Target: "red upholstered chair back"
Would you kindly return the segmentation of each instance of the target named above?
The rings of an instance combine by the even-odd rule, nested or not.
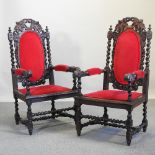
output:
[[[32,73],[32,77],[28,80],[30,80],[30,85],[37,85],[44,84],[46,79],[49,78],[48,73],[48,67],[52,66],[51,61],[50,47],[49,38],[49,34],[47,26],[45,30],[44,31],[39,22],[38,22],[31,19],[24,19],[18,22],[17,22],[13,32],[13,36],[9,36],[14,43],[14,50],[12,47],[12,60],[11,58],[12,64],[12,68],[20,68],[31,71]],[[55,77],[51,76],[49,77],[53,78]],[[54,81],[53,79],[50,81]],[[15,56],[15,61],[14,59]]]
[[[27,70],[31,70],[32,72],[32,77],[30,79],[31,81],[35,81],[41,79],[41,78],[44,74],[44,50],[41,38],[40,37],[36,32],[28,31],[26,31],[21,35],[19,43],[19,53],[20,67]]]
[[[112,30],[112,25],[110,28],[107,36],[108,38],[107,54],[106,59],[106,67],[110,72],[110,76],[108,79],[109,83],[113,83],[113,87],[118,89],[127,90],[128,86],[128,83],[124,80],[125,74],[132,73],[135,71],[140,70],[149,69],[149,48],[145,47],[149,41],[149,36],[148,34],[152,32],[150,30],[146,31],[145,26],[143,23],[143,21],[138,19],[139,18],[131,17],[129,18],[124,18],[117,23],[119,24],[116,25],[114,30]],[[141,85],[142,87],[142,81],[139,80],[135,85]],[[136,89],[138,87],[135,87],[135,91]],[[107,83],[107,81],[104,82]],[[145,60],[145,65],[144,63]]]
[[[135,71],[140,69],[141,52],[140,39],[139,34],[132,29],[127,29],[121,33],[117,39],[116,44],[114,50],[114,65],[113,70],[114,68],[114,74],[117,81],[121,84],[127,84],[127,83],[124,79],[124,75],[128,73],[131,73]]]

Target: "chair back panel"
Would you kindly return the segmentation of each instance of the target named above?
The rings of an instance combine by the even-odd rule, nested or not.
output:
[[[139,69],[140,68],[141,50],[140,39],[139,34],[132,29],[129,28],[127,29],[121,33],[120,34],[117,39],[114,50],[114,64],[113,69],[115,77],[116,80],[121,84],[127,84],[127,83],[124,79],[124,75],[128,73],[131,73]]]
[[[30,81],[36,81],[40,79],[41,79],[44,74],[45,67],[44,64],[44,50],[41,38],[40,37],[36,32],[30,31],[26,31],[21,35],[19,43],[19,59],[20,67],[25,69],[27,70],[31,70],[32,72],[32,78],[31,76]]]

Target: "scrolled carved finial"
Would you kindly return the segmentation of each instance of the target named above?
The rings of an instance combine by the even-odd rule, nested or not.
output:
[[[11,41],[13,40],[13,35],[11,29],[11,27],[9,27],[8,34],[8,40]]]
[[[152,33],[151,28],[152,30],[151,25],[149,25],[147,33],[147,37],[149,41],[150,40],[152,39]]]
[[[10,26],[8,31],[9,31],[10,34],[11,32],[11,28]]]
[[[50,39],[49,30],[47,25],[45,30],[46,32],[46,36],[49,40]]]
[[[111,24],[109,30],[112,31],[112,26]]]
[[[16,22],[16,25],[19,25],[20,23],[21,22]]]
[[[47,25],[45,30],[46,30],[47,33],[48,31],[48,27]]]
[[[151,30],[152,29],[150,23],[149,26],[148,30]]]
[[[107,35],[107,38],[110,39],[113,37],[112,29],[113,31],[111,24],[109,30],[109,31]]]

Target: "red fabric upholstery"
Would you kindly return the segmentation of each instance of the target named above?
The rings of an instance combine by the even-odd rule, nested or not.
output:
[[[55,71],[62,71],[67,72],[69,68],[69,66],[68,65],[60,64],[59,65],[55,65],[54,68]]]
[[[100,74],[104,71],[103,70],[99,68],[91,68],[85,71],[90,75],[93,75]]]
[[[126,84],[128,83],[124,80],[124,76],[125,74],[134,72],[135,70],[139,70],[140,64],[140,52],[141,48],[140,43],[140,39],[138,33],[134,31],[131,29],[127,29],[127,30],[121,33],[117,40],[117,42],[114,51],[114,71],[115,77],[118,82],[122,84]]]
[[[144,78],[145,73],[143,72],[145,71],[139,70],[135,71],[132,73],[136,74],[137,77],[135,78],[140,79]]]
[[[19,55],[20,59],[20,67],[27,70],[31,70],[32,72],[32,77],[30,79],[31,81],[35,81],[40,79],[42,76],[44,72],[44,51],[42,43],[40,36],[36,33],[35,32],[27,31],[21,36],[20,41],[20,45],[19,49],[20,51]]]
[[[19,68],[15,70],[15,74],[18,75],[22,76],[20,75],[22,75],[25,70],[26,72],[26,70],[22,68]]]
[[[98,91],[91,93],[85,94],[84,96],[86,97],[100,99],[115,100],[123,101],[127,101],[128,99],[128,93],[127,91],[117,90],[100,90],[102,91]],[[141,93],[137,92],[132,92],[132,99],[136,99],[141,96]]]
[[[45,86],[31,87],[30,90],[30,94],[33,95],[38,95],[49,94],[58,93],[71,91],[71,89],[64,87],[56,85],[43,85]],[[23,93],[21,94],[26,94],[26,89],[25,88],[23,89],[19,89],[19,92]]]

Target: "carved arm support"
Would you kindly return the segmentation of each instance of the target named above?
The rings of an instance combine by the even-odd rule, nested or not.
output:
[[[77,77],[75,73],[75,72],[79,72],[80,70],[80,68],[79,67],[71,66],[63,64],[57,64],[59,65],[52,66],[51,65],[50,70],[52,70],[64,72],[69,72],[73,73],[72,77],[73,75],[73,85],[72,89],[75,90],[76,90],[78,86],[77,87],[78,83],[77,81]]]
[[[86,69],[88,70],[84,71],[79,70],[74,72],[74,76],[77,77],[78,81],[78,90],[81,95],[81,78],[87,76],[98,75],[104,72],[104,70],[99,68],[89,68],[91,69]]]
[[[18,79],[20,79],[20,82],[21,80],[23,86],[26,87],[27,92],[26,95],[30,94],[30,87],[29,89],[30,85],[29,79],[32,75],[32,72],[29,70],[27,70],[22,68],[18,68],[16,69],[12,69],[13,78],[14,76]],[[16,81],[14,80],[13,80],[14,82]],[[15,86],[15,83],[14,84]]]
[[[133,86],[135,82],[136,82],[140,79],[144,79],[145,73],[145,72],[141,70],[136,70],[138,71],[135,71],[132,73],[125,74],[124,78],[126,82],[127,80],[128,84],[128,101],[131,101],[131,97],[132,97],[131,91],[133,90]]]

